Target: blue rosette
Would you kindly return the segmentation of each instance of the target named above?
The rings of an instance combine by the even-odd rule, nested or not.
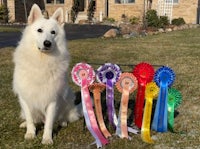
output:
[[[96,77],[97,77],[97,81],[102,83],[106,84],[106,101],[108,113],[108,118],[111,125],[115,128],[116,128],[117,122],[117,117],[115,112],[114,103],[114,86],[115,84],[118,80],[121,74],[121,70],[119,66],[115,64],[107,63],[103,64],[105,65],[100,66],[97,70]]]
[[[168,92],[168,88],[171,87],[175,79],[175,73],[171,68],[166,66],[162,66],[156,71],[154,76],[154,80],[156,83],[160,88],[159,94],[157,102],[156,107],[152,124],[152,129],[158,132],[166,132],[168,127],[167,126],[167,121],[168,113],[167,106]]]

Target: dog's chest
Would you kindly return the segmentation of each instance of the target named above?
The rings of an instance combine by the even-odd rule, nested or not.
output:
[[[66,83],[66,73],[64,66],[62,66],[58,64],[57,65],[53,63],[49,63],[46,65],[42,64],[34,65],[30,65],[24,64],[26,65],[20,65],[20,66],[16,68],[16,79],[15,77],[16,84],[20,90],[26,90],[27,93],[24,94],[30,94],[27,96],[39,96],[37,97],[42,96],[44,95],[41,95],[46,93],[50,96],[54,96],[54,94],[58,93]]]

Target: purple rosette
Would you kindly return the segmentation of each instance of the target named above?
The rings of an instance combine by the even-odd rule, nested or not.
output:
[[[106,101],[108,113],[108,118],[111,125],[115,128],[116,128],[117,122],[117,117],[115,112],[114,103],[114,89],[113,87],[118,80],[121,74],[121,70],[119,66],[115,64],[107,63],[103,64],[105,65],[100,66],[97,70],[96,76],[99,83],[100,82],[106,84]]]

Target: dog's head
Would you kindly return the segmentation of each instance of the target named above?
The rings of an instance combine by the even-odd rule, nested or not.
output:
[[[50,19],[45,19],[43,15],[42,14],[41,10],[38,5],[34,4],[31,9],[30,14],[28,18],[28,25],[31,26],[32,38],[34,40],[37,47],[41,52],[52,52],[55,48],[56,45],[57,47],[58,42],[57,42],[60,35],[61,34],[63,34],[61,26],[63,22],[64,17],[63,16],[63,10],[60,8],[57,9],[54,13]]]

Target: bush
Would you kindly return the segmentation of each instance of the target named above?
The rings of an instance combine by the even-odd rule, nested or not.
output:
[[[159,23],[159,27],[164,28],[164,27],[169,25],[169,21],[167,16],[160,16]]]
[[[146,22],[148,27],[163,28],[168,25],[169,25],[169,21],[167,16],[160,16],[160,18],[157,14],[157,11],[155,10],[148,10],[146,14]]]
[[[157,14],[156,10],[148,10],[146,14],[146,19],[147,23],[146,21],[148,27],[158,27],[159,25],[159,18]]]
[[[0,8],[0,22],[7,23],[9,19],[9,13],[8,9],[6,5],[1,5]]]
[[[130,18],[130,20],[129,20],[131,24],[138,24],[139,22],[139,18],[134,16],[135,17]]]
[[[180,18],[176,18],[172,20],[172,25],[177,25],[178,26],[186,24],[185,23],[184,19],[179,17]]]
[[[107,21],[111,23],[114,23],[115,21],[115,19],[113,18],[104,18],[103,21]]]
[[[77,17],[79,11],[78,8],[79,7],[78,4],[78,0],[74,0],[73,7],[72,5],[71,12],[71,19],[73,23],[74,23]]]

